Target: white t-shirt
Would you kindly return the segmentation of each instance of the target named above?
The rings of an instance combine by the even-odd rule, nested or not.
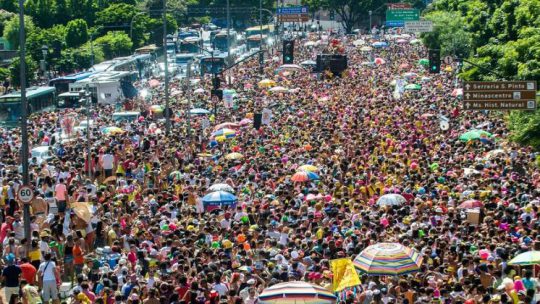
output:
[[[114,156],[110,154],[104,154],[102,158],[102,165],[103,169],[108,170],[112,170],[114,166]]]
[[[45,261],[40,264],[38,271],[43,274],[43,281],[56,281],[55,273],[54,271],[56,266],[55,262],[51,261]]]

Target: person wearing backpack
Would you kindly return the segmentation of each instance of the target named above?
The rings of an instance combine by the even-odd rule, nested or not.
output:
[[[49,303],[52,298],[53,304],[59,304],[59,294],[57,282],[57,278],[59,278],[59,274],[57,270],[56,263],[52,261],[52,257],[51,253],[46,253],[44,256],[44,261],[40,265],[38,271],[39,284],[41,287],[42,296],[44,303]]]

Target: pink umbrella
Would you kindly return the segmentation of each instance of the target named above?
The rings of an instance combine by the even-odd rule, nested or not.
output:
[[[463,209],[470,209],[483,207],[483,203],[481,201],[475,200],[467,200],[459,205],[458,208]]]
[[[158,87],[160,84],[160,82],[158,80],[154,79],[153,79],[149,81],[149,86],[152,88]]]
[[[241,120],[239,124],[239,125],[244,126],[251,124],[253,121],[251,119],[245,118]]]
[[[398,67],[401,69],[408,69],[410,68],[409,64],[405,63],[403,63]]]
[[[407,43],[407,40],[405,39],[399,39],[395,42],[400,43]]]
[[[451,94],[452,97],[463,96],[463,89],[459,88],[455,89],[454,89]]]
[[[214,128],[214,132],[215,131],[225,128],[229,128],[232,129],[239,128],[240,126],[240,124],[231,122],[226,122],[215,126]]]
[[[431,113],[425,113],[420,116],[425,119],[428,118],[432,117],[435,115]]]
[[[381,65],[385,63],[385,60],[381,58],[375,58],[374,63],[378,65]]]

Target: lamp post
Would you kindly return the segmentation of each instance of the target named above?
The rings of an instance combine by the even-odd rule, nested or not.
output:
[[[264,53],[262,52],[263,48],[263,41],[262,12],[262,0],[259,0],[259,17],[260,37],[260,50],[261,52],[259,54],[259,73],[262,77],[264,70],[263,64],[264,66]]]
[[[28,141],[27,119],[28,113],[28,102],[26,96],[26,78],[25,45],[24,7],[24,0],[19,0],[19,31],[20,65],[20,81],[21,103],[22,107],[21,112],[21,134],[22,138],[21,147],[21,154],[22,173],[23,185],[29,186],[28,157],[29,152]],[[31,239],[30,213],[30,204],[24,204],[23,213],[25,236],[27,240]],[[27,249],[30,250],[31,242],[27,242]]]
[[[166,135],[169,135],[171,127],[170,115],[169,94],[169,86],[168,63],[168,56],[166,48],[167,48],[167,30],[166,21],[167,23],[166,14],[167,11],[166,6],[166,0],[163,0],[163,46],[165,51],[164,54],[164,65],[165,99],[165,108],[166,130]]]
[[[371,10],[367,13],[369,13],[369,32],[371,35],[372,21],[372,12]]]
[[[47,57],[48,51],[49,49],[47,45],[43,45],[41,48],[41,49],[43,56],[43,61],[42,68],[44,77],[46,77],[48,81],[49,80],[49,76],[47,66]]]

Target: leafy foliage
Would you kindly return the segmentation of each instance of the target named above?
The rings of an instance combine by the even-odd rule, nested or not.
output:
[[[30,56],[25,57],[26,79],[26,83],[28,84],[35,79],[38,65]],[[10,74],[11,82],[13,86],[20,86],[20,61],[18,56],[12,62],[9,68]]]
[[[105,36],[100,37],[95,40],[95,44],[101,45],[105,59],[111,59],[115,57],[124,56],[130,54],[133,44],[131,40],[127,34],[123,32],[117,31],[112,32],[108,32]]]
[[[76,19],[69,22],[66,27],[66,43],[68,47],[73,48],[80,46],[88,40],[88,27],[86,21],[82,19]]]
[[[3,37],[8,40],[14,49],[17,49],[19,46],[19,18],[17,15],[13,15],[5,24],[4,30]],[[27,36],[32,35],[36,31],[36,27],[31,17],[25,15],[24,19],[26,34]]]

